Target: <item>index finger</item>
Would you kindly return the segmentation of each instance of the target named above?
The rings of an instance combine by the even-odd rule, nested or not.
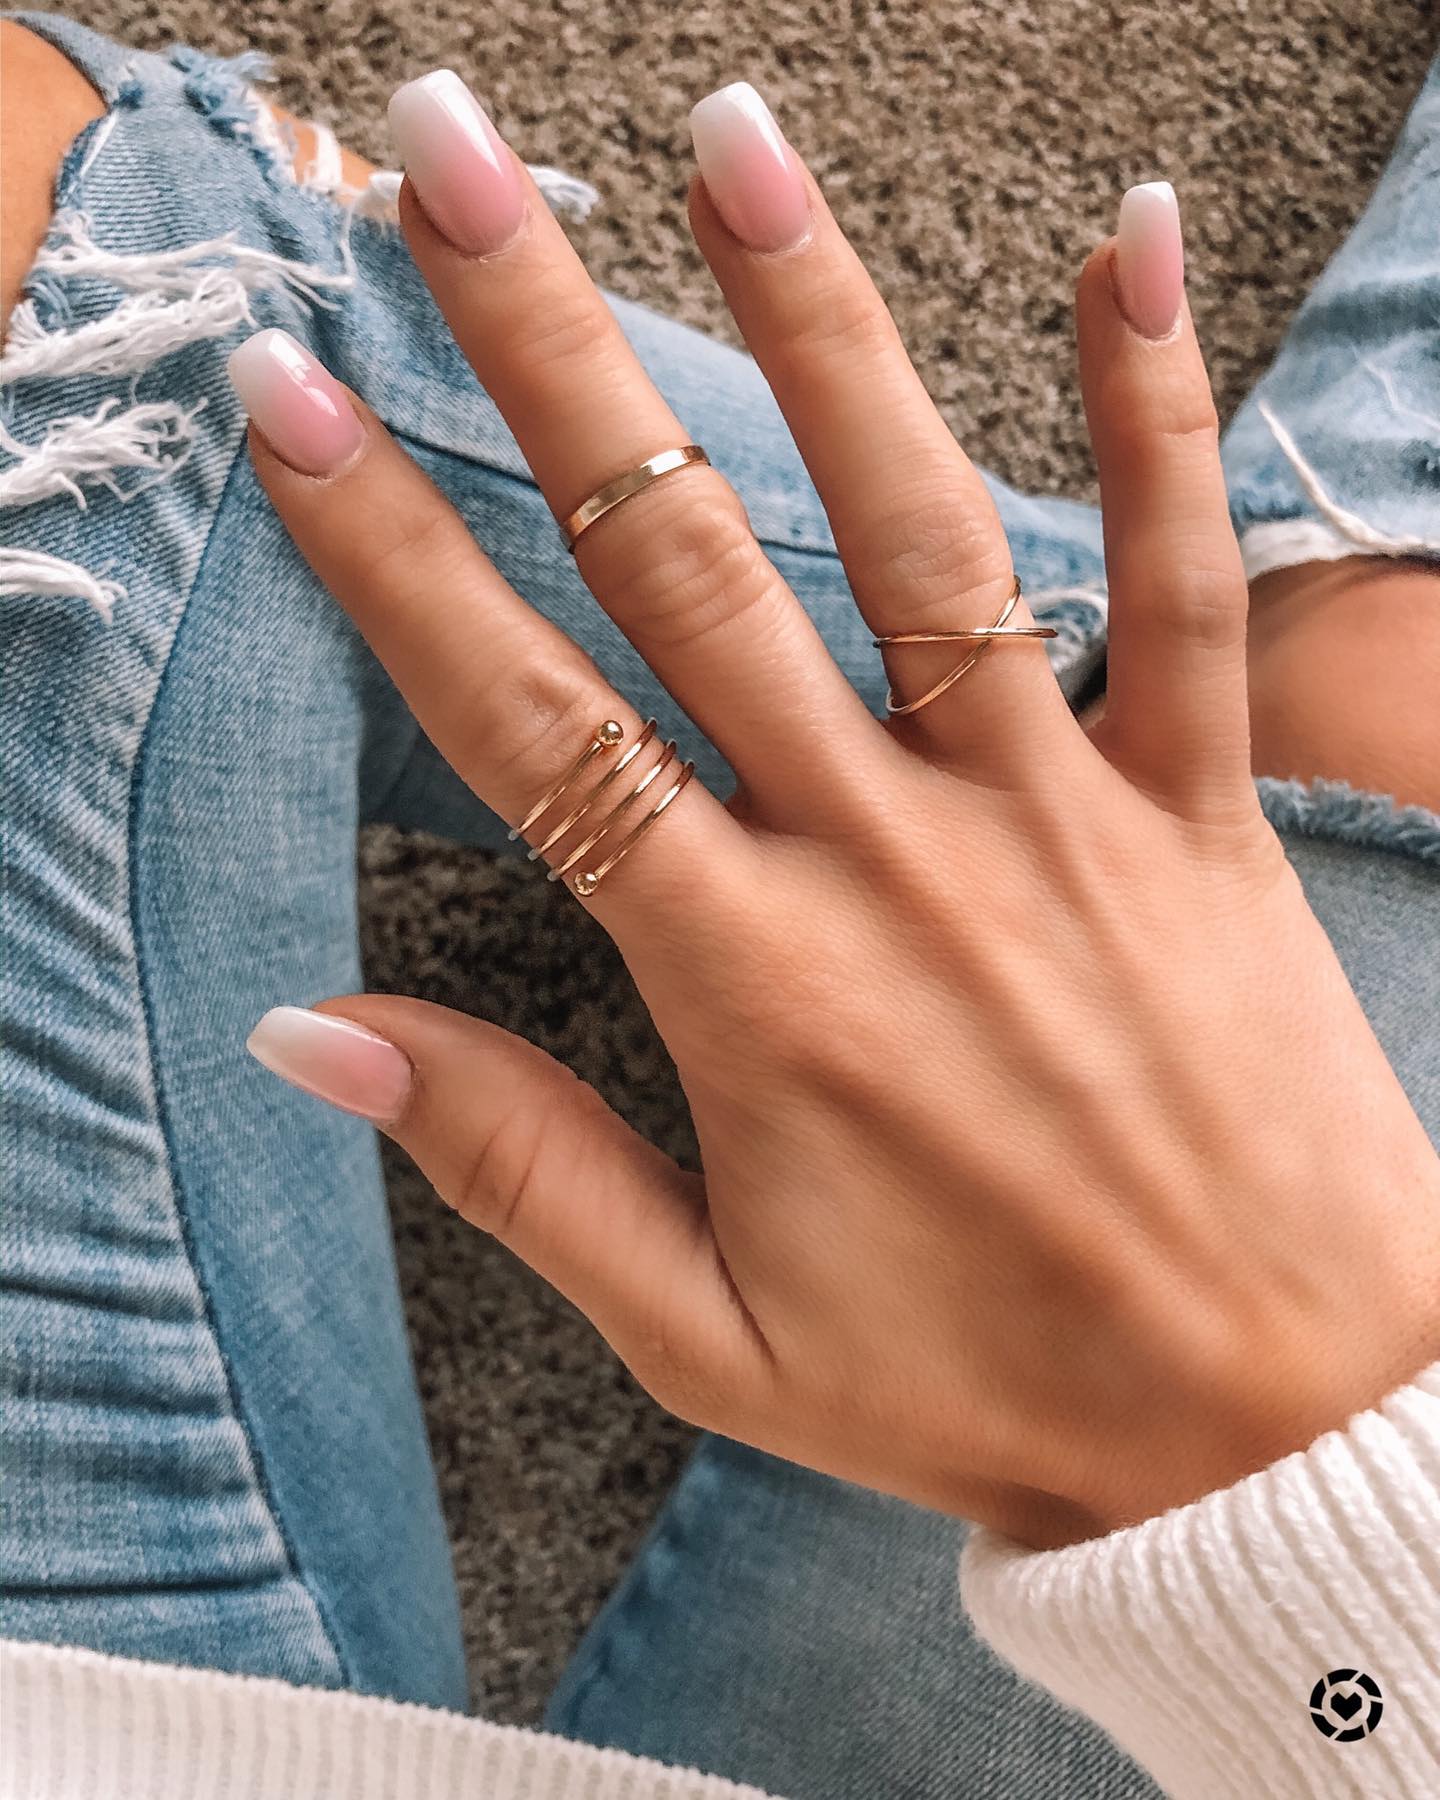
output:
[[[298,549],[355,622],[438,749],[461,777],[508,822],[525,828],[530,843],[611,928],[643,922],[647,938],[676,939],[697,868],[741,866],[745,834],[698,782],[690,782],[665,810],[663,828],[648,831],[597,889],[583,883],[678,780],[679,756],[653,736],[577,644],[518,596],[475,544],[457,511],[384,429],[297,341],[274,329],[249,338],[231,357],[231,377],[252,419],[252,454],[258,475]],[[575,764],[610,720],[621,729],[580,771]],[[548,809],[535,804],[573,771],[579,776]],[[595,851],[597,861],[566,862],[583,845]],[[592,839],[596,826],[614,822],[608,838]],[[583,815],[574,808],[592,793],[596,803]],[[600,792],[609,772],[621,775]]]

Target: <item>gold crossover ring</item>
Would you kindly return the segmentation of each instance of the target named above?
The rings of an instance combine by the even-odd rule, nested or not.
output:
[[[709,458],[702,447],[691,444],[662,452],[603,486],[565,519],[557,522],[567,548],[573,555],[578,538],[603,515],[665,475],[692,464],[708,464]]]
[[[877,636],[872,641],[876,647],[923,642],[976,642],[977,648],[923,695],[907,703],[898,703],[892,687],[887,689],[886,706],[888,715],[893,717],[913,714],[946,692],[972,668],[992,642],[1001,638],[1052,639],[1059,635],[1054,628],[1038,626],[1011,626],[1007,623],[1021,597],[1021,581],[1017,574],[1002,610],[992,625],[968,630],[903,632]]]
[[[613,803],[599,822],[547,872],[548,881],[569,878],[568,884],[578,896],[589,898],[603,879],[654,825],[694,776],[693,762],[679,762],[674,741],[662,743],[658,756],[646,773]],[[558,808],[597,760],[624,743],[624,729],[616,720],[605,720],[594,730],[591,739],[560,778],[508,834],[512,841],[536,826],[552,809]],[[527,854],[532,861],[549,853],[609,791],[614,790],[619,777],[656,738],[657,721],[651,718],[617,759]],[[657,799],[625,834],[616,835],[616,822],[634,801],[654,787],[663,775],[671,778]]]

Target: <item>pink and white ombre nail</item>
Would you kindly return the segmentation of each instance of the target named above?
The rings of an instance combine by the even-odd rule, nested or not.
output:
[[[281,329],[266,329],[255,334],[231,354],[227,365],[232,385],[259,431],[282,460],[302,473],[320,475],[339,467],[357,450],[366,435],[344,389],[302,345]]]
[[[1184,252],[1178,205],[1174,189],[1168,182],[1158,181],[1131,187],[1122,198],[1117,231],[1116,278],[1121,307],[1132,328],[1148,339],[1168,337],[1179,319],[1184,289]]]
[[[246,1049],[263,1067],[292,1085],[340,1109],[383,1124],[394,1120],[403,1112],[414,1074],[408,1058],[392,1043],[349,1020],[293,1006],[271,1008],[258,1022],[247,1040]]]
[[[736,82],[700,100],[690,115],[692,138],[701,176],[712,201],[732,233],[752,250],[772,252],[794,247],[807,236],[812,223],[808,193],[800,164],[761,95],[749,83]]]
[[[430,221],[457,248],[470,254],[489,254],[512,241],[526,214],[527,198],[514,160],[487,114],[458,75],[444,68],[401,86],[391,98],[388,113],[391,132],[407,175]]]

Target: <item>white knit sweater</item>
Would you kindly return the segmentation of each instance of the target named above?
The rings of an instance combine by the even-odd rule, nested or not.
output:
[[[980,1632],[1017,1668],[1096,1720],[1173,1795],[1188,1800],[1436,1799],[1440,1794],[1440,1364],[1374,1410],[1233,1488],[1108,1538],[1056,1552],[1033,1553],[986,1532],[973,1533],[962,1556],[962,1590]],[[561,1740],[406,1705],[260,1680],[136,1663],[75,1650],[9,1643],[0,1647],[0,1800],[346,1800],[764,1800],[754,1789]],[[1319,1728],[1311,1713],[1312,1689],[1334,1672],[1348,1677],[1322,1691]]]

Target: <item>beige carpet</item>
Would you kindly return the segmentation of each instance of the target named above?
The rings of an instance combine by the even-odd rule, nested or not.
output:
[[[1130,182],[1165,175],[1177,184],[1188,225],[1193,303],[1225,410],[1270,357],[1293,308],[1362,203],[1427,61],[1436,22],[1428,0],[1247,0],[712,0],[510,0],[504,5],[428,0],[87,0],[86,21],[147,49],[183,39],[227,53],[255,46],[275,56],[285,102],[333,124],[358,148],[384,161],[383,102],[401,78],[448,63],[473,80],[522,154],[587,176],[607,202],[577,235],[596,275],[616,289],[722,332],[728,324],[684,226],[688,104],[726,79],[750,78],[766,93],[875,271],[938,401],[970,449],[1019,485],[1086,493],[1090,474],[1073,371],[1069,297],[1073,275]],[[478,1705],[497,1718],[531,1720],[580,1629],[624,1562],[683,1454],[683,1434],[642,1400],[586,1326],[507,1258],[443,1212],[411,1173],[393,1170],[398,1242],[418,1364],[459,1572]],[[416,991],[510,1024],[570,1060],[660,1142],[682,1148],[687,1130],[673,1078],[609,948],[568,899],[516,870],[427,841],[376,833],[363,848],[367,956],[374,985]]]

